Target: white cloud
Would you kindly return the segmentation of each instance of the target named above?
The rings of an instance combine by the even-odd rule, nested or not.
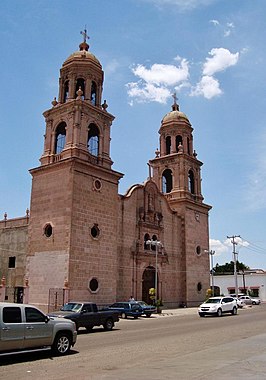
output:
[[[239,56],[238,52],[234,54],[227,49],[223,48],[214,48],[209,53],[212,57],[207,57],[203,67],[202,77],[195,87],[189,83],[189,62],[185,59],[177,56],[173,59],[178,63],[177,65],[169,64],[161,64],[155,63],[149,68],[142,64],[135,65],[131,70],[134,75],[138,78],[138,82],[131,82],[126,85],[129,97],[138,102],[146,102],[153,101],[161,103],[165,103],[170,96],[173,89],[179,93],[181,89],[191,87],[190,96],[202,96],[208,99],[221,95],[223,92],[220,87],[220,83],[214,76],[215,73],[226,70],[229,67],[234,65],[238,62]]]
[[[192,10],[196,8],[198,8],[202,6],[207,6],[217,1],[218,0],[142,0],[152,3],[157,6],[161,8],[165,6],[175,6],[181,10],[182,11],[187,11]]]
[[[150,83],[157,85],[163,85],[170,86],[182,81],[187,80],[189,75],[188,62],[183,58],[179,67],[172,65],[157,64],[153,64],[149,70],[144,65],[138,65],[134,68],[132,70],[134,74],[145,81],[145,82]]]
[[[203,67],[203,75],[211,76],[212,75],[218,72],[223,71],[228,68],[228,67],[233,66],[237,63],[239,58],[239,54],[238,52],[234,54],[229,51],[228,49],[222,48],[214,48],[208,54],[212,56],[211,58],[207,57]]]
[[[228,249],[228,245],[220,241],[221,240],[210,239],[209,243],[211,251],[215,251],[215,256],[220,256],[225,253],[228,253],[229,251]]]
[[[229,24],[228,22],[226,26],[227,28],[224,33],[225,38],[226,37],[230,36],[233,28],[234,28],[234,25],[231,21]]]
[[[214,256],[217,256],[226,255],[225,262],[230,262],[232,259],[232,254],[233,250],[232,239],[226,238],[223,242],[219,240],[211,239],[209,240],[210,249],[215,252]],[[241,247],[248,247],[250,244],[246,241],[241,238],[241,237],[236,237],[234,240],[237,244],[235,249],[237,253]]]
[[[183,83],[187,82],[189,75],[189,66],[188,61],[176,56],[175,60],[180,62],[180,66],[161,64],[153,64],[149,69],[143,65],[139,64],[132,68],[132,71],[135,76],[139,78],[138,82],[131,82],[126,85],[129,97],[134,98],[138,102],[146,102],[153,101],[161,103],[166,103],[167,99],[171,96],[171,88],[176,85],[177,87]]]
[[[216,96],[218,96],[222,94],[222,90],[220,89],[220,85],[218,81],[218,80],[211,76],[203,76],[200,81],[192,90],[190,95],[193,96],[199,96],[203,95],[206,99],[210,99]]]
[[[132,82],[125,85],[128,89],[128,93],[129,97],[134,98],[135,101],[139,103],[148,102],[157,102],[165,104],[167,100],[171,95],[171,94],[170,90],[165,87],[160,87],[153,85],[155,84],[148,83],[144,84],[141,82]],[[130,101],[130,105],[134,105],[132,101]]]
[[[210,20],[209,22],[216,26],[220,24],[218,20],[212,19],[214,20]]]
[[[216,19],[212,19],[212,20],[208,21],[215,26],[213,27],[218,27],[219,30],[223,30],[223,36],[225,37],[229,37],[231,35],[232,31],[233,30],[235,26],[233,22],[227,22],[226,25],[222,24],[217,20]]]

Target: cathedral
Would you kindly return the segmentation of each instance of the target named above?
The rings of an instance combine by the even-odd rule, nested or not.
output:
[[[179,110],[175,95],[172,108],[162,119],[159,130],[159,148],[149,162],[149,177],[141,184],[132,185],[124,195],[119,194],[118,186],[123,174],[113,169],[113,162],[110,156],[110,135],[114,116],[107,111],[108,106],[102,95],[104,74],[100,61],[90,51],[85,30],[80,48],[65,60],[60,70],[58,98],[52,101],[52,107],[44,112],[45,124],[44,147],[40,159],[40,165],[30,170],[32,182],[30,210],[26,210],[26,216],[9,220],[6,213],[0,224],[0,299],[9,302],[29,302],[48,312],[69,300],[91,301],[101,305],[107,305],[116,301],[127,300],[131,297],[151,303],[151,293],[167,307],[190,306],[199,304],[204,298],[209,285],[209,226],[208,216],[211,206],[204,203],[201,188],[201,165],[193,146],[193,129],[187,116]]]

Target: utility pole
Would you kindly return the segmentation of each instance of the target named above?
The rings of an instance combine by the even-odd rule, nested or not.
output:
[[[212,280],[211,284],[212,294],[213,297],[215,295],[214,288],[214,278],[213,263],[213,256],[215,253],[216,252],[212,250],[208,251],[210,250],[204,250],[204,252],[208,253],[210,255],[211,259],[211,276]]]
[[[235,238],[239,237],[240,239],[240,235],[235,235],[231,236],[227,236],[228,239],[232,239],[231,242],[233,245],[233,252],[234,264],[234,268],[235,286],[235,292],[237,299],[238,297],[238,287],[237,270],[237,253],[235,249],[235,246],[238,244],[235,242]]]

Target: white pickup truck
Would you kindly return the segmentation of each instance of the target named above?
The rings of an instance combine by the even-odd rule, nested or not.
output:
[[[7,354],[27,351],[37,349],[41,349],[50,347],[56,355],[63,355],[68,353],[71,347],[76,343],[77,333],[75,323],[70,320],[67,320],[63,318],[55,318],[51,319],[41,311],[34,306],[26,304],[10,303],[0,302],[0,356]]]

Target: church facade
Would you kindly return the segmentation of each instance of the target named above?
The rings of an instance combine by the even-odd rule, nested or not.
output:
[[[171,111],[163,117],[159,131],[160,143],[156,156],[149,161],[150,177],[142,184],[133,185],[123,196],[118,193],[118,186],[123,174],[114,170],[110,152],[110,133],[114,116],[107,111],[108,104],[102,100],[104,73],[99,61],[90,51],[85,36],[84,41],[80,44],[79,49],[67,58],[60,69],[59,96],[52,103],[52,108],[44,112],[46,127],[44,141],[44,149],[40,158],[40,166],[31,169],[32,183],[30,210],[24,218],[0,221],[0,241],[4,243],[1,255],[0,275],[4,280],[2,287],[11,288],[5,294],[5,299],[11,302],[23,299],[42,308],[48,310],[68,300],[87,300],[104,305],[117,301],[126,300],[131,296],[151,302],[150,289],[157,289],[155,297],[169,307],[196,305],[204,299],[209,283],[209,258],[206,252],[209,247],[209,228],[208,215],[211,207],[203,202],[201,190],[201,172],[202,162],[198,160],[193,145],[193,129],[187,116],[180,110],[175,98]],[[24,239],[19,249],[23,253],[20,262],[20,275],[14,275],[16,268],[9,268],[8,257],[18,250],[14,237],[19,231]],[[15,298],[18,287],[21,294]]]

